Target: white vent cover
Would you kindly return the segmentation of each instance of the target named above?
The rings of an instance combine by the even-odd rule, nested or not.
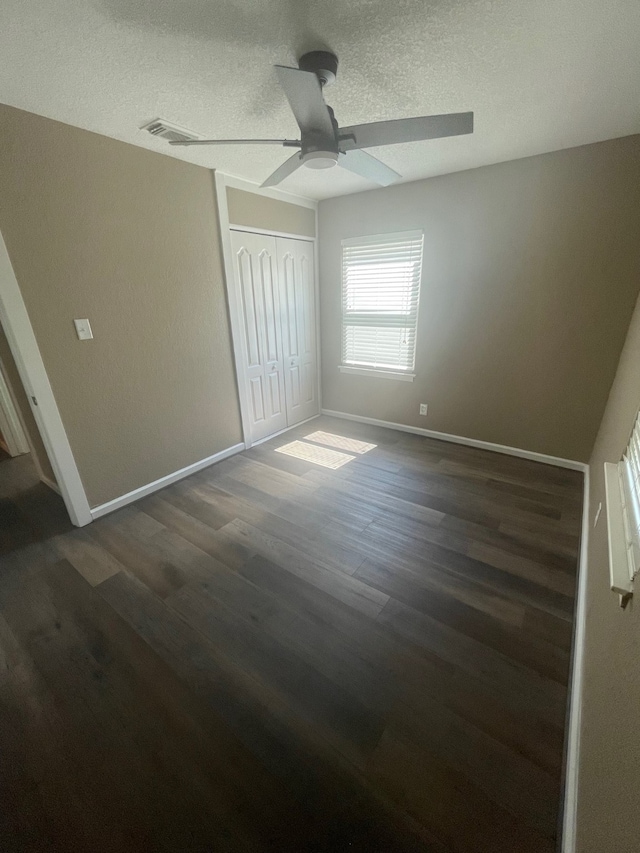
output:
[[[174,142],[198,139],[203,137],[191,131],[185,129],[159,118],[143,126],[141,129],[146,130],[154,136],[165,140]]]

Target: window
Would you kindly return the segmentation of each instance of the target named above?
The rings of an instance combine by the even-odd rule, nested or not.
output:
[[[621,595],[621,604],[624,606],[633,593],[635,578],[640,569],[640,414],[636,419],[629,443],[621,461],[617,464],[605,463],[605,473],[611,588]]]
[[[362,373],[412,380],[415,361],[416,332],[422,263],[423,235],[421,230],[345,240],[342,245],[342,371]]]

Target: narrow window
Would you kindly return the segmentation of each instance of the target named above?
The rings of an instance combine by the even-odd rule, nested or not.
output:
[[[374,372],[390,377],[412,379],[415,362],[416,335],[423,249],[423,232],[413,231],[345,240],[342,244],[342,361],[341,370],[345,372]]]
[[[633,593],[636,577],[640,571],[640,415],[638,415],[626,450],[619,464],[605,463],[605,476],[609,547],[611,589],[620,594],[623,607]]]

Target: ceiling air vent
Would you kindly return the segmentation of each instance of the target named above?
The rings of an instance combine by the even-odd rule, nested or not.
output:
[[[156,119],[141,128],[156,137],[172,142],[200,139],[202,137],[197,134],[166,121],[162,119]]]

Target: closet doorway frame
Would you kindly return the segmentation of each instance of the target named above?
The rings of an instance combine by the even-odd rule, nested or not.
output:
[[[317,220],[317,201],[270,188],[262,188],[250,182],[215,170],[214,176],[219,222],[219,234],[223,263],[237,387],[244,444],[246,449],[260,444],[318,417],[322,411],[321,386],[320,308]],[[314,258],[316,349],[316,382],[318,405],[318,414],[255,441],[251,437],[250,404],[245,383],[241,373],[243,362],[242,338],[243,320],[242,308],[236,282],[231,241],[231,230],[299,240],[313,244]],[[313,237],[238,224],[230,222],[226,191],[228,187],[238,189],[258,195],[312,209],[316,212],[316,233]]]

